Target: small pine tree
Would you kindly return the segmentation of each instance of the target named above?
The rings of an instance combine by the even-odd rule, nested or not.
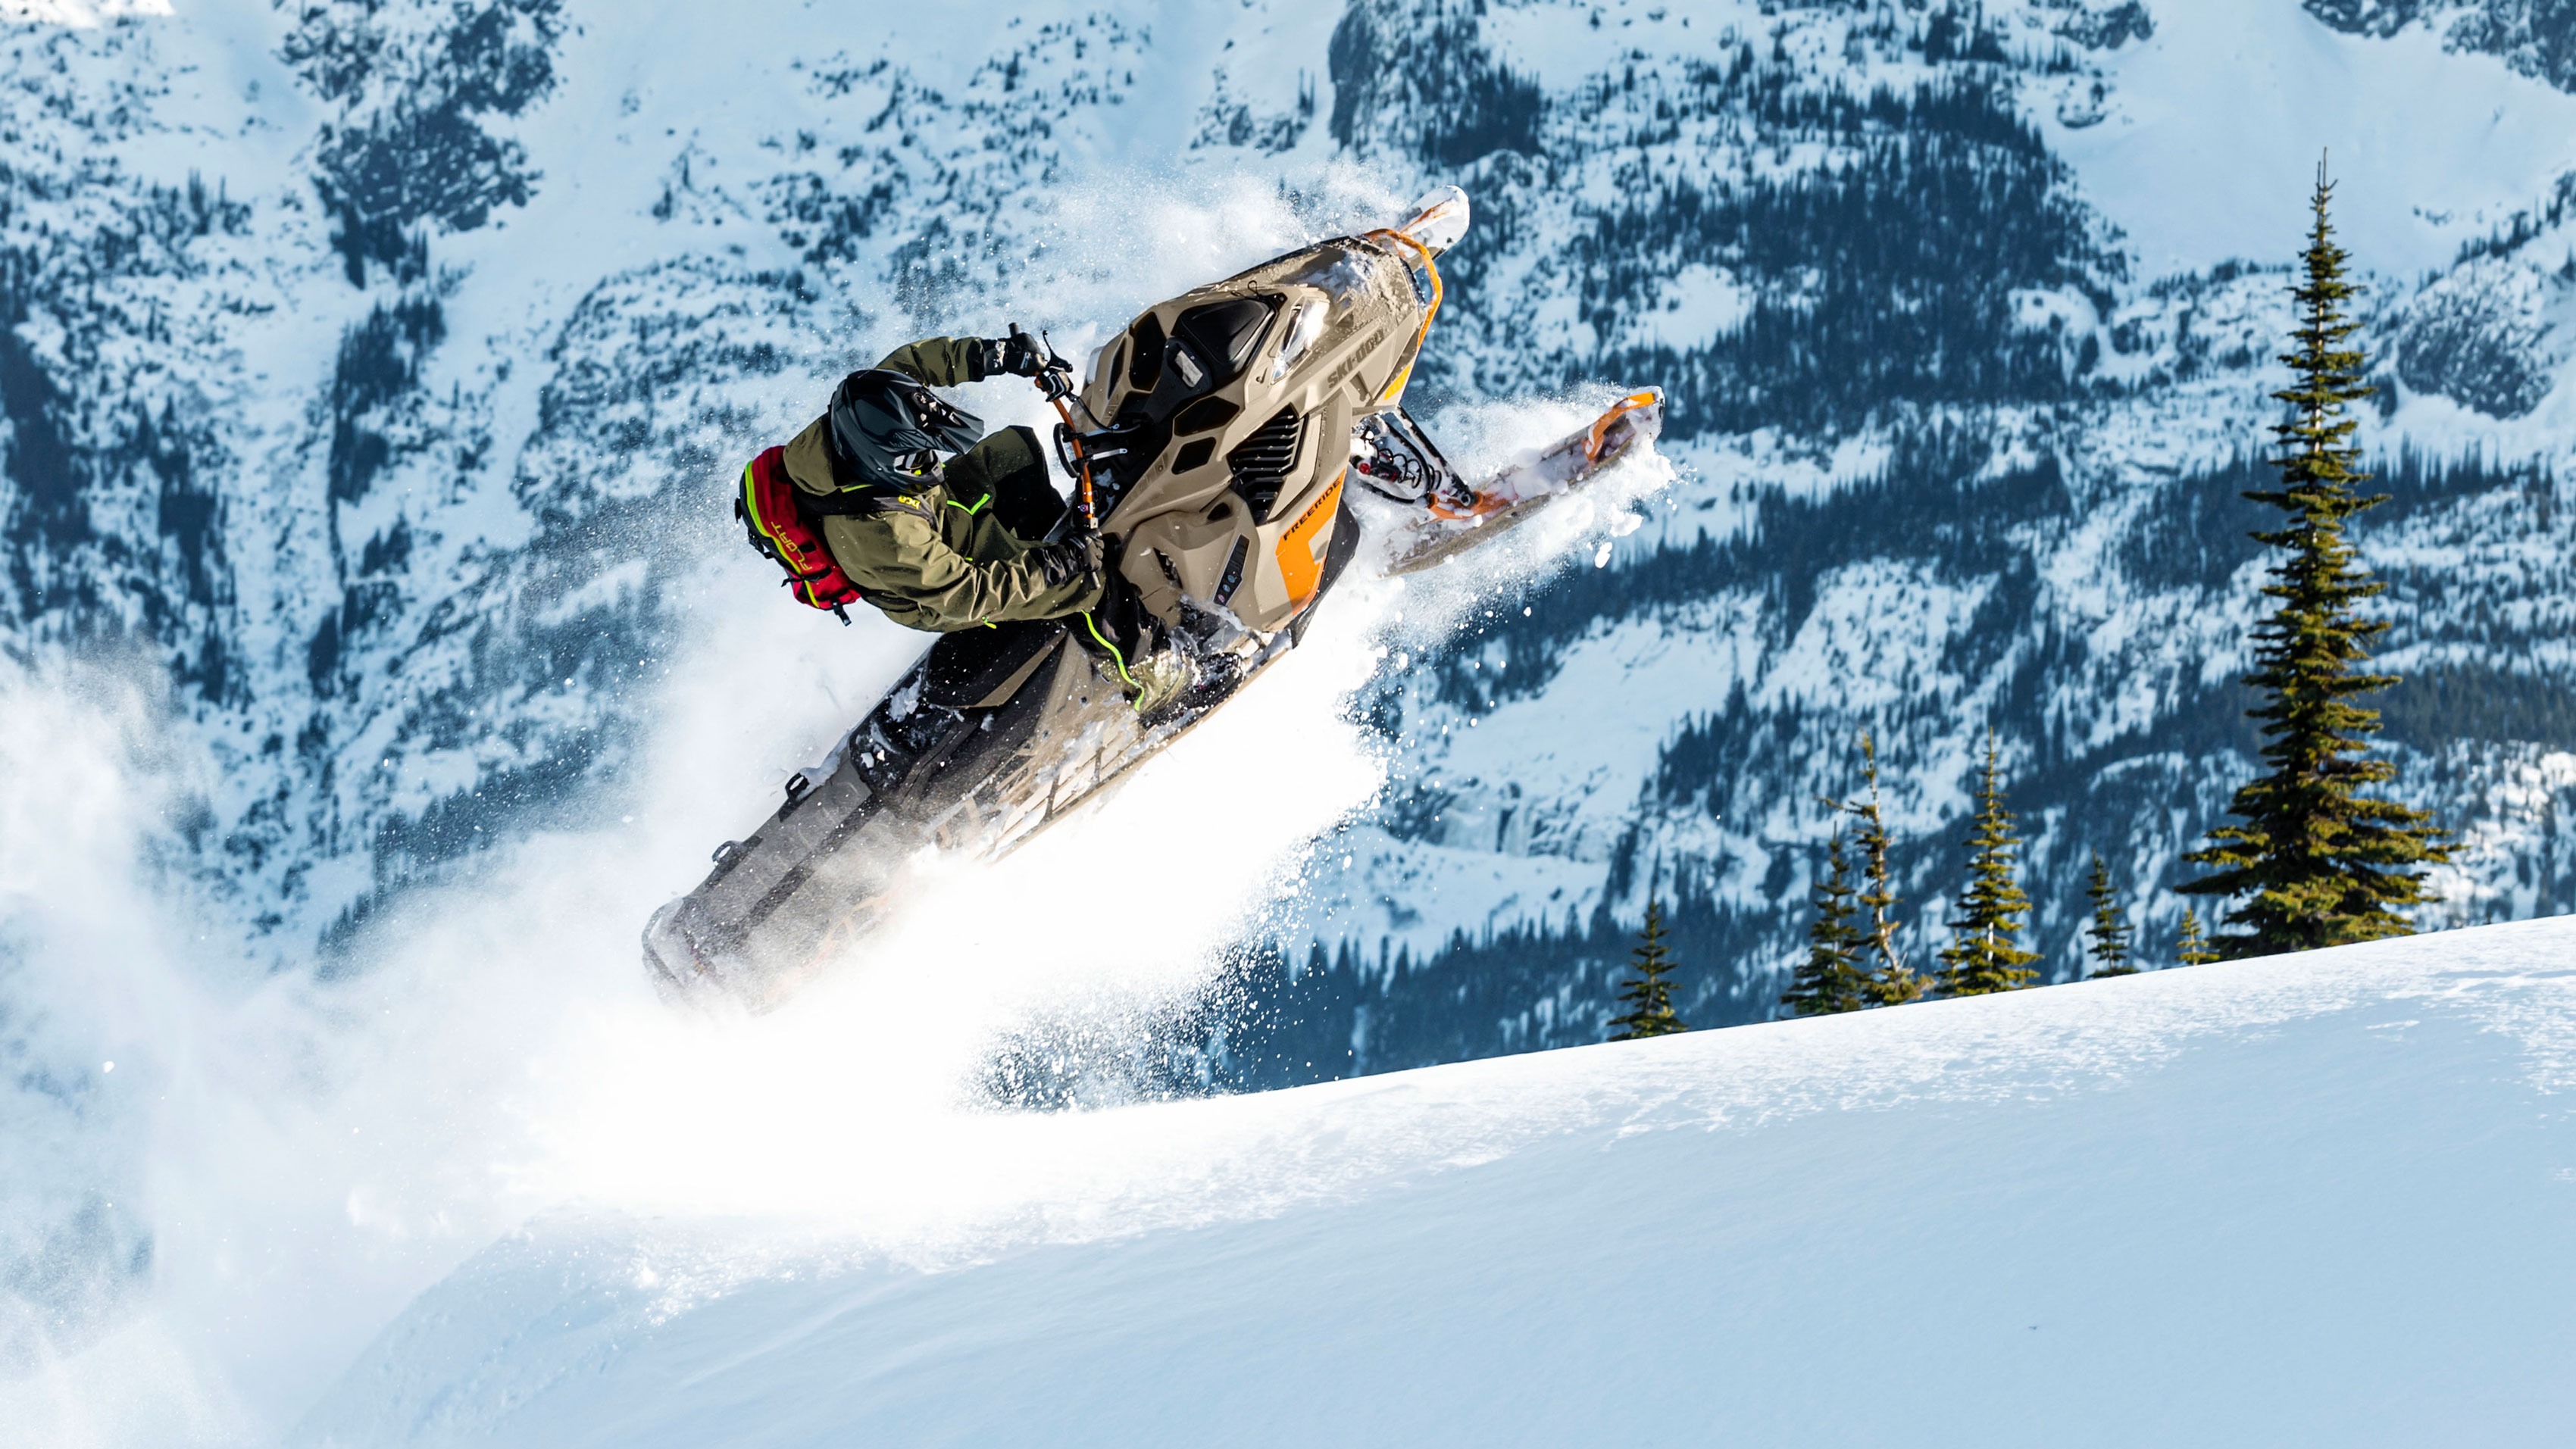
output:
[[[1894,889],[1888,858],[1892,842],[1883,822],[1873,739],[1866,731],[1860,737],[1867,794],[1866,801],[1826,802],[1859,820],[1858,842],[1863,853],[1865,889],[1856,899],[1869,912],[1869,922],[1861,938],[1866,944],[1860,959],[1867,972],[1864,994],[1870,1006],[1892,1006],[1920,999],[1925,993],[1925,981],[1904,962],[1894,940],[1899,926],[1893,912],[1900,899]]]
[[[2014,850],[2021,840],[2012,831],[2014,816],[2002,806],[1998,745],[1990,728],[1977,815],[1965,843],[1969,853],[1970,882],[1961,899],[1962,915],[1948,923],[1956,934],[1951,945],[1940,951],[1939,990],[1952,997],[2015,990],[2038,976],[2026,964],[2039,958],[2037,953],[2020,948],[2017,938],[2031,904],[2013,877]]]
[[[1858,948],[1868,937],[1853,923],[1857,912],[1842,835],[1838,829],[1827,848],[1828,870],[1813,891],[1816,917],[1810,928],[1811,949],[1782,996],[1782,1004],[1799,1017],[1859,1010],[1870,1004],[1867,992],[1869,974],[1860,961]]]
[[[2176,958],[2181,965],[2190,966],[2211,963],[2221,958],[2210,946],[2203,926],[2196,913],[2187,907],[2183,916],[2177,937]]]
[[[1620,985],[1619,996],[1630,1005],[1629,1013],[1612,1019],[1611,1025],[1618,1028],[1609,1039],[1624,1040],[1683,1032],[1688,1029],[1670,1005],[1670,983],[1665,979],[1673,964],[1666,944],[1661,901],[1650,899],[1640,945],[1633,951],[1635,968],[1639,974]]]
[[[2222,919],[2241,930],[2219,934],[2211,944],[2226,957],[2261,955],[2409,934],[2413,927],[2396,909],[2424,900],[2421,866],[2450,858],[2426,812],[2361,793],[2361,787],[2394,780],[2394,763],[2364,754],[2379,715],[2349,700],[2396,683],[2396,677],[2356,672],[2388,621],[2363,621],[2355,607],[2386,587],[2368,579],[2343,531],[2349,520],[2387,495],[2358,496],[2352,485],[2362,482],[2347,404],[2367,397],[2364,353],[2349,345],[2360,324],[2345,316],[2344,303],[2359,289],[2343,275],[2348,254],[2334,243],[2328,212],[2332,188],[2321,163],[2312,200],[2313,222],[2297,299],[2296,351],[2281,357],[2297,375],[2294,387],[2272,395],[2292,408],[2292,417],[2271,430],[2288,452],[2275,460],[2282,486],[2244,495],[2289,514],[2289,526],[2252,535],[2279,554],[2263,593],[2278,605],[2255,633],[2257,670],[2243,679],[2267,698],[2250,716],[2262,720],[2268,773],[2238,790],[2229,810],[2245,823],[2212,830],[2209,845],[2184,857],[2213,871],[2179,890],[2240,901]]]
[[[2097,852],[2093,855],[2092,870],[2087,893],[2093,908],[2089,926],[2090,937],[2089,954],[2093,964],[2090,976],[2097,977],[2136,974],[2138,968],[2129,964],[2132,930],[2119,908],[2117,893],[2111,885],[2105,863]]]

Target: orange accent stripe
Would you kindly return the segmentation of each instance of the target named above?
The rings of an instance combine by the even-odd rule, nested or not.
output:
[[[1078,482],[1078,502],[1087,521],[1097,523],[1094,485],[1087,452],[1077,444],[1076,454],[1080,467]],[[1072,425],[1069,406],[1061,396],[1051,400],[1067,432],[1078,440],[1081,435]]]
[[[1424,267],[1431,280],[1433,294],[1414,339],[1410,343],[1404,364],[1399,368],[1377,400],[1383,403],[1399,395],[1426,338],[1428,330],[1443,300],[1444,290],[1433,255],[1426,245],[1400,231],[1380,230],[1366,234],[1371,238],[1386,237],[1412,248],[1420,255]]]
[[[1275,549],[1275,555],[1293,604],[1301,606],[1313,596],[1321,573],[1321,560],[1317,557],[1313,541],[1324,525],[1335,516],[1346,473],[1346,468],[1283,535]]]

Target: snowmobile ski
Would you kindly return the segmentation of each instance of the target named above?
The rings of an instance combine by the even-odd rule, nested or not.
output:
[[[1621,399],[1587,427],[1545,448],[1533,458],[1501,470],[1480,484],[1443,496],[1436,488],[1427,500],[1423,516],[1409,524],[1385,572],[1396,576],[1429,568],[1461,553],[1491,543],[1502,534],[1534,518],[1550,504],[1592,482],[1639,445],[1660,435],[1663,405],[1661,389],[1649,388]]]

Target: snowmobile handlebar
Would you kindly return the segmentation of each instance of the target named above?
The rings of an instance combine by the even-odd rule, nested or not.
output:
[[[1079,432],[1073,427],[1070,411],[1064,396],[1051,396],[1051,400],[1061,420],[1058,436],[1059,440],[1071,440],[1065,450],[1072,454],[1078,483],[1078,500],[1087,523],[1096,528],[1098,522],[1092,474],[1088,454],[1081,446]]]
[[[1098,522],[1093,481],[1087,454],[1081,447],[1079,430],[1074,429],[1067,400],[1074,394],[1069,361],[1053,351],[1051,341],[1043,331],[1032,341],[1016,322],[1007,324],[1010,341],[1045,360],[1031,380],[1057,411],[1062,425],[1058,437],[1072,440],[1069,450],[1076,464],[1079,502],[1087,523],[1096,528]]]

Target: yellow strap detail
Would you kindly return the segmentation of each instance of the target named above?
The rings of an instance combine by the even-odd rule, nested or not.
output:
[[[1125,665],[1122,652],[1100,632],[1090,612],[1086,611],[1081,616],[1093,638],[1109,653],[1122,680],[1130,689],[1140,689]]]
[[[800,552],[775,532],[759,507],[754,472],[757,460],[746,464],[743,473],[743,496],[746,513],[757,530],[800,572],[807,566]]]

